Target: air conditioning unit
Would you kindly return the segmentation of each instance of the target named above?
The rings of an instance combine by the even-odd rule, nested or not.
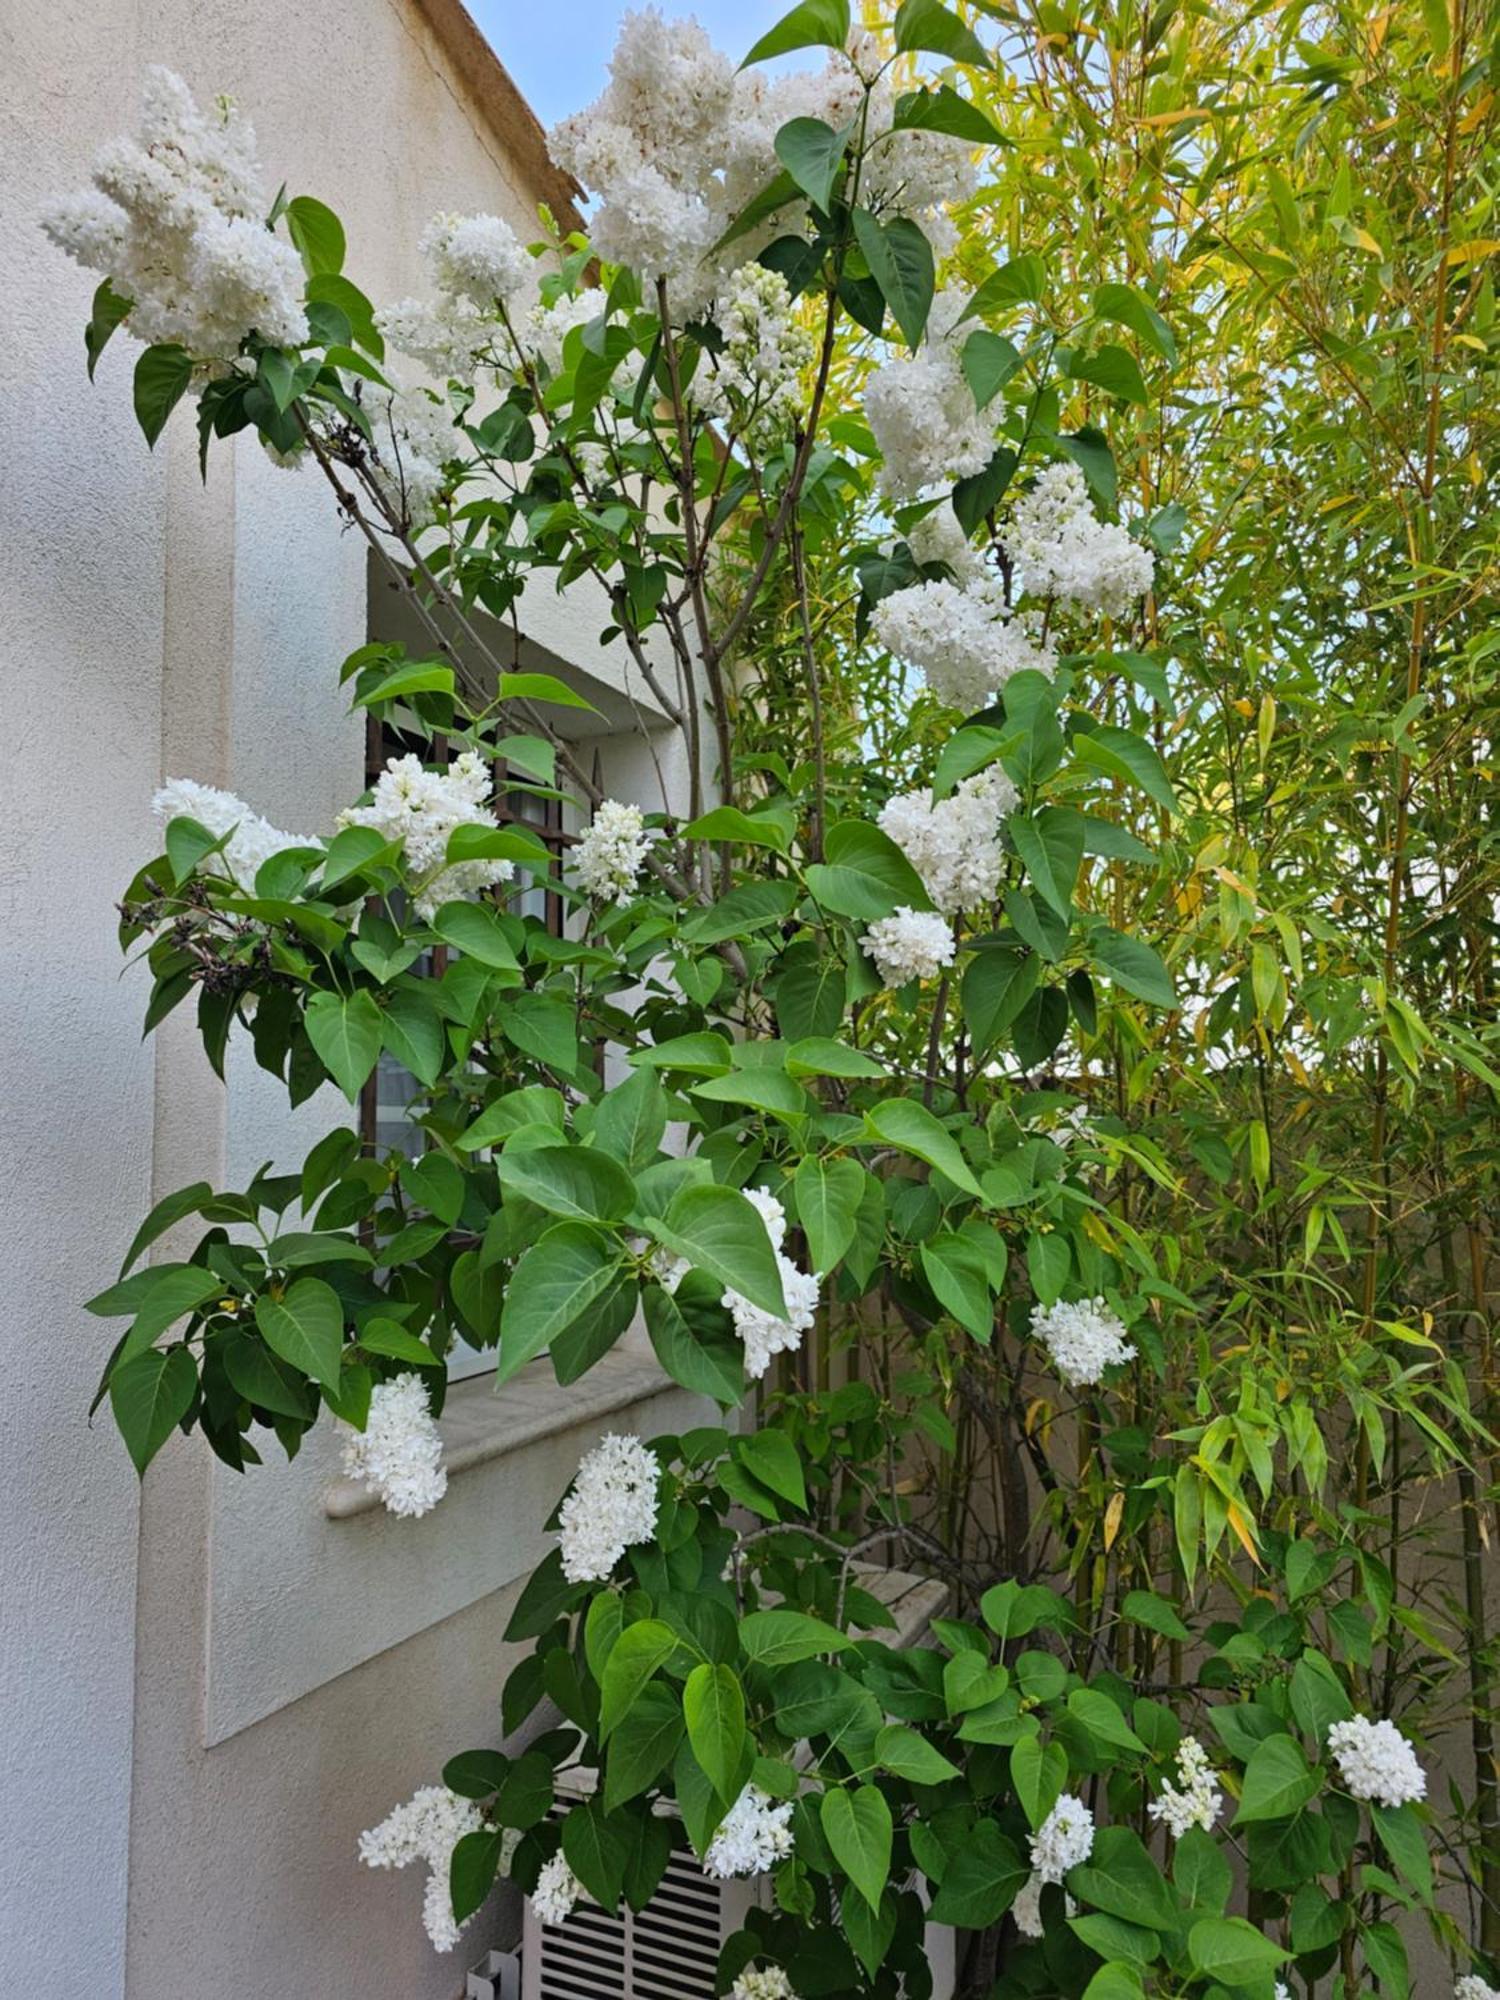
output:
[[[614,1915],[582,1900],[563,1925],[542,1926],[526,1903],[522,1943],[520,2000],[713,2000],[715,1972],[721,1948],[758,1902],[770,1903],[770,1878],[720,1881],[705,1874],[685,1837],[672,1850],[659,1890],[638,1914],[624,1907]],[[947,1597],[943,1586],[893,1571],[859,1577],[865,1588],[877,1588],[896,1616],[900,1643],[916,1643]],[[945,1927],[928,1927],[926,1955],[933,1979],[933,2000],[952,2000],[956,1975],[953,1933]],[[598,1778],[592,1770],[574,1769],[562,1780],[569,1802],[557,1809],[559,1815],[594,1791]]]

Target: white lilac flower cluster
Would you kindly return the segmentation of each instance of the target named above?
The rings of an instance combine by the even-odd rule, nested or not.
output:
[[[731,420],[753,444],[768,442],[789,428],[800,410],[802,377],[814,358],[817,346],[811,333],[796,317],[790,290],[783,275],[757,264],[748,264],[729,278],[713,310],[725,343],[701,395],[707,414]]]
[[[230,836],[222,848],[199,863],[201,871],[231,877],[240,888],[252,888],[258,868],[273,855],[291,848],[312,845],[301,836],[277,829],[234,794],[184,778],[172,778],[153,795],[152,808],[165,825],[177,817],[189,817],[217,837]]]
[[[533,286],[534,263],[507,223],[492,214],[444,215],[433,217],[418,243],[431,273],[437,296],[430,300],[408,297],[382,308],[376,315],[376,325],[389,345],[441,377],[473,381],[478,360],[492,349],[498,332],[497,306],[517,305]]]
[[[962,291],[945,287],[934,296],[922,344],[912,353],[893,355],[870,374],[864,390],[864,412],[881,454],[880,488],[889,498],[912,498],[931,486],[978,474],[989,463],[995,448],[993,423],[979,410],[963,372],[960,318],[966,301]]]
[[[1045,1346],[1054,1369],[1067,1385],[1074,1388],[1098,1384],[1106,1369],[1135,1357],[1137,1350],[1126,1338],[1126,1329],[1101,1296],[1088,1300],[1034,1306],[1031,1318],[1031,1333]]]
[[[438,500],[452,484],[445,468],[461,451],[461,438],[455,429],[452,409],[428,391],[418,386],[398,385],[390,391],[371,396],[374,437],[372,467],[377,483],[398,523],[413,530],[429,524],[435,516]]]
[[[920,565],[943,564],[960,583],[976,582],[990,573],[983,554],[971,542],[946,502],[925,514],[907,530],[906,541],[914,560]]]
[[[742,1191],[762,1217],[775,1255],[787,1312],[785,1318],[773,1316],[733,1289],[725,1289],[721,1302],[731,1313],[737,1334],[744,1346],[746,1373],[759,1380],[776,1354],[798,1350],[803,1336],[813,1325],[821,1291],[817,1276],[801,1271],[783,1252],[787,1223],[784,1206],[765,1188],[746,1188]],[[659,1251],[655,1253],[656,1276],[665,1289],[673,1293],[691,1266],[688,1259]]]
[[[577,293],[562,292],[549,305],[539,301],[532,307],[523,324],[522,343],[528,353],[542,359],[551,375],[562,369],[564,344],[569,333],[599,317],[604,308],[604,295],[596,289],[589,288]]]
[[[608,1434],[582,1458],[572,1488],[562,1504],[559,1517],[559,1541],[564,1575],[571,1583],[607,1580],[627,1547],[649,1541],[655,1530],[660,1465],[636,1435]]]
[[[790,1824],[794,1808],[790,1801],[774,1803],[766,1793],[752,1783],[742,1791],[715,1833],[703,1858],[705,1873],[720,1880],[766,1873],[793,1851],[794,1839]]]
[[[434,1509],[446,1493],[447,1473],[442,1461],[441,1439],[431,1412],[427,1389],[418,1372],[407,1372],[374,1387],[365,1430],[346,1432],[342,1462],[347,1476],[358,1479],[379,1496],[390,1513],[402,1517],[419,1517]]]
[[[917,911],[903,904],[890,916],[875,921],[867,929],[862,940],[862,947],[872,959],[886,987],[897,990],[913,979],[930,979],[955,961],[956,937],[946,918],[935,912]]]
[[[535,1887],[529,1899],[531,1907],[539,1922],[545,1925],[558,1925],[565,1922],[586,1892],[563,1855],[559,1853],[542,1864]]]
[[[622,903],[630,896],[649,849],[641,810],[633,805],[606,798],[596,809],[590,823],[577,838],[572,855],[574,869],[586,893],[595,900]]]
[[[787,1220],[783,1206],[767,1189],[745,1189],[745,1194],[763,1218],[776,1258],[786,1309],[785,1318],[770,1314],[732,1289],[725,1291],[722,1301],[733,1317],[736,1333],[744,1344],[746,1372],[755,1380],[763,1376],[775,1354],[799,1350],[803,1336],[813,1325],[820,1295],[817,1276],[801,1271],[783,1252]]]
[[[196,362],[220,366],[232,362],[252,331],[273,345],[295,346],[308,339],[301,260],[291,244],[268,229],[253,130],[227,97],[216,98],[209,113],[201,112],[184,82],[169,70],[155,66],[146,72],[142,121],[137,139],[117,139],[95,156],[92,190],[59,200],[43,218],[43,227],[55,243],[82,265],[107,275],[115,292],[132,304],[125,326],[143,342],[180,344]]]
[[[1454,2000],[1500,2000],[1500,1991],[1490,1985],[1479,1975],[1471,1973],[1459,1977],[1454,1984]]]
[[[424,1897],[423,1922],[435,1950],[446,1953],[458,1942],[463,1926],[455,1922],[452,1911],[449,1872],[452,1853],[459,1840],[483,1824],[479,1806],[441,1787],[426,1787],[394,1809],[381,1824],[360,1834],[359,1857],[370,1868],[403,1868],[417,1861],[424,1862],[430,1870]],[[502,1850],[502,1866],[509,1863]]]
[[[1005,862],[999,835],[1002,823],[1019,801],[1015,788],[998,766],[992,766],[962,781],[948,798],[935,801],[927,791],[898,794],[882,809],[877,822],[911,862],[936,909],[950,915],[991,899],[997,890]]]
[[[1040,1908],[1042,1890],[1048,1885],[1061,1885],[1068,1871],[1086,1861],[1092,1849],[1095,1831],[1093,1818],[1085,1804],[1075,1796],[1064,1794],[1029,1840],[1032,1873],[1016,1898],[1011,1910],[1020,1931],[1031,1938],[1043,1936]],[[1070,1915],[1073,1908],[1071,1898],[1066,1903]]]
[[[1393,1808],[1425,1797],[1426,1777],[1408,1740],[1390,1719],[1372,1721],[1362,1715],[1332,1724],[1326,1739],[1344,1784],[1353,1797]]]
[[[1029,492],[1017,500],[1003,538],[1006,552],[1018,569],[1027,592],[1035,598],[1052,598],[1078,611],[1110,617],[1123,617],[1152,586],[1155,574],[1152,552],[1119,525],[1100,520],[1093,509],[1082,470],[1066,459],[1046,466]]]
[[[472,825],[493,830],[497,822],[485,806],[492,786],[489,766],[476,752],[463,751],[444,769],[427,769],[414,753],[390,760],[374,786],[370,804],[345,809],[338,817],[338,827],[363,826],[373,828],[389,841],[401,841],[408,867],[418,879],[412,888],[415,915],[427,922],[445,902],[473,895],[512,878],[515,866],[508,860],[477,860],[448,865],[446,855],[449,838],[457,826]]]
[[[785,1971],[779,1967],[768,1967],[763,1969],[748,1968],[740,1974],[729,1990],[728,2000],[799,2000]]]
[[[1223,1796],[1207,1754],[1198,1738],[1190,1735],[1182,1738],[1177,1757],[1177,1783],[1164,1782],[1160,1795],[1148,1806],[1149,1816],[1166,1826],[1175,1839],[1180,1839],[1191,1827],[1210,1831],[1222,1810]]]
[[[992,572],[958,583],[942,579],[924,581],[885,596],[876,604],[870,625],[877,642],[894,656],[921,670],[930,689],[945,704],[970,712],[987,704],[1016,672],[1033,669],[1051,678],[1058,658],[1036,612],[1012,610],[1005,602],[1003,580]]]
[[[667,22],[654,8],[626,15],[612,59],[609,84],[597,102],[554,127],[548,138],[554,160],[598,197],[590,223],[594,246],[607,260],[631,265],[647,282],[665,277],[676,319],[689,319],[707,309],[731,271],[753,261],[782,223],[776,216],[717,248],[736,214],[778,173],[775,133],[794,117],[818,117],[838,131],[851,123],[863,99],[862,73],[874,79],[883,59],[871,36],[857,33],[847,51],[835,51],[824,70],[768,79],[758,70],[738,72],[693,20]],[[943,207],[974,188],[972,148],[943,134],[893,130],[895,95],[883,78],[874,88],[866,124],[867,152],[861,196],[875,207],[896,206],[921,220],[944,254]]]

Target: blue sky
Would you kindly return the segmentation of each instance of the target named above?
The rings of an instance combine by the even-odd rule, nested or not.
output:
[[[467,0],[472,15],[544,125],[588,104],[602,91],[620,19],[629,6],[643,0]],[[738,61],[762,32],[789,9],[790,0],[660,0],[666,15],[693,13],[717,45]],[[817,52],[804,52],[804,61],[811,56],[815,67]]]

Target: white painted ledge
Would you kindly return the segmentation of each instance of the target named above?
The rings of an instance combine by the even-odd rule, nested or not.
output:
[[[674,1387],[655,1361],[618,1350],[604,1356],[580,1382],[565,1388],[558,1384],[546,1359],[531,1363],[497,1393],[492,1376],[474,1377],[451,1386],[439,1425],[450,1482],[466,1472],[563,1432],[601,1423],[610,1416]],[[381,1507],[380,1498],[359,1481],[341,1477],[327,1488],[323,1508],[330,1519],[345,1520]]]

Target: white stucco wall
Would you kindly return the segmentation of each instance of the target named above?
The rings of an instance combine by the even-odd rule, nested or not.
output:
[[[588,1433],[564,1431],[454,1479],[458,1548],[375,1516],[329,1521],[320,1502],[333,1463],[324,1437],[287,1476],[271,1439],[266,1469],[237,1481],[195,1440],[169,1443],[142,1494],[108,1422],[88,1431],[83,1416],[112,1335],[77,1304],[108,1281],[151,1200],[199,1175],[231,1182],[270,1155],[289,1162],[343,1103],[315,1101],[290,1122],[270,1082],[237,1063],[228,1093],[208,1074],[185,1016],[142,1045],[143,977],[121,979],[113,903],[155,837],[148,799],[164,775],[180,772],[242,791],[280,825],[316,831],[360,785],[361,725],[343,715],[335,668],[366,633],[366,559],[314,475],[279,475],[251,444],[216,452],[203,490],[187,410],[149,456],[130,415],[131,344],[119,339],[88,386],[81,337],[94,281],[50,250],[34,221],[48,195],[83,183],[96,145],[134,122],[142,65],[166,61],[203,94],[227,88],[252,110],[270,180],[329,200],[350,232],[350,272],[378,299],[422,289],[414,243],[434,209],[495,208],[526,230],[540,194],[527,148],[476,103],[473,57],[413,1],[63,0],[0,20],[0,240],[9,281],[0,354],[0,582],[9,755],[0,800],[0,900],[9,951],[0,990],[7,1254],[0,1409],[0,1744],[9,1810],[0,1902],[0,1991],[23,2000],[192,2000],[231,1989],[245,2000],[449,2000],[473,1951],[435,1959],[419,1927],[421,1881],[359,1870],[353,1840],[459,1747],[497,1739],[503,1625],[542,1510],[564,1487]],[[592,605],[537,604],[535,637],[618,687],[620,660],[597,650]],[[636,743],[604,741],[610,784],[654,804],[652,763]],[[611,1419],[651,1431],[691,1420],[684,1398],[661,1393]],[[488,1533],[507,1557],[488,1569],[473,1550]]]

